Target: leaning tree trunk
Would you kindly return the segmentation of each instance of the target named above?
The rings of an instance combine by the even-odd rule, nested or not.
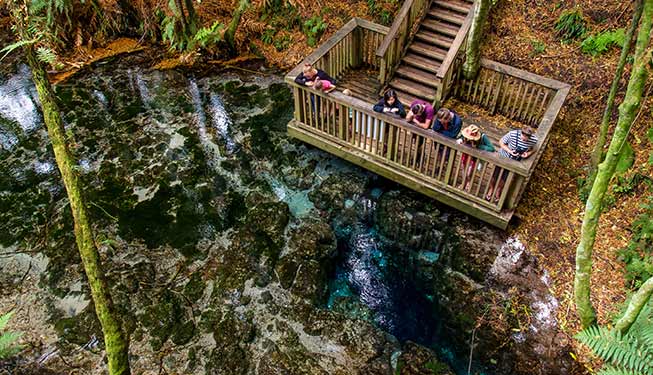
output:
[[[592,253],[599,219],[603,207],[603,198],[613,175],[622,149],[641,104],[642,96],[648,73],[648,65],[651,59],[651,48],[646,49],[650,41],[651,24],[653,20],[653,0],[645,0],[643,7],[643,15],[637,40],[634,64],[623,103],[619,106],[619,118],[605,160],[599,165],[597,175],[586,203],[585,213],[581,231],[581,237],[576,252],[576,268],[574,288],[576,306],[583,329],[596,324],[596,314],[590,299],[590,280],[592,264]]]
[[[642,12],[643,4],[642,0],[637,0],[631,25],[625,37],[624,42],[614,78],[609,92],[605,109],[603,115],[598,138],[591,155],[588,178],[583,189],[587,191],[592,185],[596,176],[596,172],[599,164],[602,158],[603,148],[605,144],[609,127],[610,119],[612,115],[614,103],[620,80],[621,80],[634,35],[638,25]]]
[[[466,52],[466,59],[463,68],[463,73],[466,79],[474,79],[476,76],[480,68],[480,44],[481,44],[483,28],[488,17],[490,5],[490,0],[476,0],[474,7],[474,13],[472,22],[468,37]]]
[[[235,43],[234,38],[242,16],[249,6],[249,0],[240,0],[238,7],[234,10],[231,21],[227,29],[224,34],[224,40],[231,51],[235,51]]]
[[[653,294],[653,276],[644,283],[632,297],[624,314],[615,325],[615,329],[619,331],[622,334],[626,334],[636,320],[644,306],[647,304]]]
[[[79,177],[75,171],[76,164],[66,142],[64,127],[54,95],[45,71],[36,56],[33,45],[27,45],[24,49],[30,66],[43,112],[44,120],[58,167],[61,173],[73,215],[74,229],[77,245],[89,284],[96,313],[102,327],[108,360],[109,375],[123,375],[130,374],[128,355],[128,341],[125,335],[112,302],[108,286],[101,265],[100,256],[94,242],[94,236],[89,222]]]

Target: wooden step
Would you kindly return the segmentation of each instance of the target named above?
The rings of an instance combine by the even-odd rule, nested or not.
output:
[[[431,102],[435,99],[435,90],[431,87],[425,85],[411,80],[400,78],[393,78],[388,85],[397,90],[403,91],[414,96]]]
[[[456,38],[454,37],[458,34],[459,27],[454,26],[446,22],[430,19],[426,19],[422,21],[422,27],[432,31],[438,33],[452,37]]]
[[[466,16],[473,6],[469,3],[465,1],[443,0],[436,0],[433,4],[442,8],[448,9],[462,14]]]
[[[397,75],[403,77],[408,78],[414,81],[436,88],[439,80],[435,74],[413,67],[407,65],[401,64],[394,73]]]
[[[426,42],[426,43],[438,46],[448,50],[453,42],[453,38],[444,35],[438,34],[423,29],[419,29],[421,30],[415,34],[415,39]]]
[[[404,91],[398,90],[400,89],[395,89],[395,90],[400,101],[404,106],[405,111],[408,112],[410,109],[410,104],[412,103],[419,98],[411,94]],[[423,100],[425,99],[421,99],[419,100]]]
[[[417,53],[439,61],[443,61],[447,54],[447,50],[444,50],[435,46],[434,46],[419,42],[413,42],[409,47],[409,51]]]
[[[465,17],[453,12],[448,11],[438,7],[433,7],[428,13],[429,16],[435,19],[445,21],[458,26],[462,25],[465,19]]]
[[[437,73],[440,66],[441,65],[439,61],[429,59],[413,53],[407,53],[401,61],[405,63],[433,73]]]

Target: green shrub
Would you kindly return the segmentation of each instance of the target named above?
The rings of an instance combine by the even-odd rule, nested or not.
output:
[[[611,31],[604,31],[598,34],[589,36],[584,39],[581,44],[581,48],[582,52],[589,54],[593,56],[597,56],[607,51],[613,47],[619,47],[623,46],[625,38],[625,30],[622,28]]]
[[[532,56],[541,54],[545,52],[546,48],[546,46],[542,41],[538,40],[531,40],[530,43],[533,50],[531,54]]]
[[[224,29],[224,25],[216,20],[210,27],[204,27],[197,31],[193,39],[200,47],[205,48],[215,45],[222,41],[223,35],[222,30]]]
[[[323,20],[321,16],[317,16],[317,15],[310,18],[304,22],[304,32],[307,36],[307,43],[312,47],[316,46],[319,39],[324,32],[327,28],[328,24]]]
[[[21,336],[21,333],[15,332],[3,332],[0,336],[0,360],[6,359],[18,353],[23,348],[16,344],[17,339]],[[0,316],[0,331],[3,331],[12,315],[12,312]]]
[[[587,30],[586,21],[580,8],[574,8],[562,12],[555,25],[555,29],[557,33],[562,39],[566,43],[584,36]]]
[[[631,228],[632,236],[627,246],[618,252],[619,257],[626,265],[626,279],[630,281],[634,287],[638,287],[644,281],[653,276],[653,197],[649,197],[648,202],[640,206],[645,210],[632,224]]]

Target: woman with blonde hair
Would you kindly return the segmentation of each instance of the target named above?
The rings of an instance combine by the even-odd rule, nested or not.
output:
[[[320,69],[317,69],[310,64],[306,62],[303,67],[302,72],[295,79],[295,83],[306,86],[313,86],[316,80],[317,79],[327,81],[334,86],[336,84],[336,80],[329,76],[327,73]]]

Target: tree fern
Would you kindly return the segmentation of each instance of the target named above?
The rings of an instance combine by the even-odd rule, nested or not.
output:
[[[620,368],[618,368],[610,366],[606,366],[600,370],[597,374],[598,375],[640,375],[640,373],[632,370],[628,370]]]
[[[647,331],[647,334],[653,333],[653,327],[649,327],[636,331],[631,330],[629,333],[623,336],[619,332],[603,327],[593,326],[581,332],[576,337],[577,339],[588,346],[592,351],[606,362],[610,362],[617,367],[613,368],[609,367],[603,370],[600,374],[640,374],[653,375],[653,348],[640,335]],[[613,372],[617,369],[623,372]]]

